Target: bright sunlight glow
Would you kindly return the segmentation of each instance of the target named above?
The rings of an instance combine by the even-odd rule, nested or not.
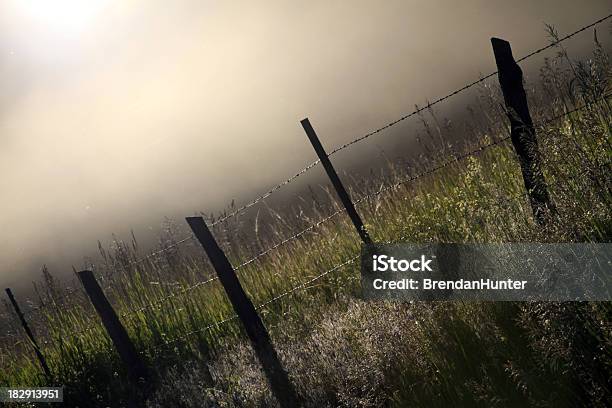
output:
[[[86,29],[93,20],[101,11],[108,4],[109,0],[17,0],[14,5],[20,13],[26,18],[33,20],[32,22],[49,29],[66,34],[73,34],[78,33]]]

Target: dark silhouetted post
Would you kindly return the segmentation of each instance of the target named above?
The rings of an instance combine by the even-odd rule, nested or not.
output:
[[[491,41],[498,70],[498,75],[511,125],[511,139],[520,163],[525,187],[528,193],[535,220],[541,225],[545,224],[547,216],[555,212],[555,208],[550,199],[542,170],[538,144],[535,131],[529,111],[525,91],[523,85],[523,78],[522,71],[513,58],[510,42],[492,37]]]
[[[237,277],[233,268],[211,233],[202,217],[186,217],[187,222],[206,252],[231,302],[233,307],[243,324],[266,375],[276,398],[283,407],[292,407],[299,406],[297,395],[287,373],[284,369],[273,346],[269,335],[255,308],[243,289]]]
[[[352,202],[348,193],[344,187],[332,164],[308,118],[304,118],[301,123],[315,151],[324,167],[326,172],[332,183],[339,197],[364,244],[368,245],[372,245],[373,243],[363,223]]]
[[[84,288],[102,321],[104,326],[127,369],[133,382],[139,385],[141,380],[148,379],[147,371],[127,333],[114,310],[104,294],[95,277],[92,271],[87,270],[78,272],[79,278]]]
[[[34,349],[36,355],[44,372],[47,381],[51,382],[52,378],[50,370],[42,353],[35,339],[15,298],[10,288],[6,288],[5,290],[21,323],[22,326]]]

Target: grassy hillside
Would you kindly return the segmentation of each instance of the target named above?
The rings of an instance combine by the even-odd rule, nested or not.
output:
[[[308,281],[310,283],[259,309],[296,387],[309,406],[605,406],[611,402],[608,380],[612,375],[611,304],[593,303],[365,302],[359,299],[359,265],[351,261],[359,252],[359,240],[345,214],[340,213],[238,270],[239,278],[256,306]],[[609,98],[611,66],[604,50],[596,43],[592,60],[575,63],[563,51],[545,64],[540,78],[529,80],[529,95],[549,187],[559,213],[544,229],[534,223],[508,133],[495,81],[483,88],[474,112],[475,122],[465,130],[466,145],[460,148],[447,141],[448,128],[432,113],[423,119],[422,145],[427,154],[411,167],[390,162],[386,171],[353,184],[352,197],[362,199],[357,207],[375,241],[444,242],[609,242],[612,235],[612,117]],[[94,270],[140,352],[156,376],[146,406],[266,406],[275,404],[259,366],[236,319],[208,327],[233,315],[233,311],[200,248],[191,240],[164,254],[133,264],[143,254],[135,239],[131,242],[117,241],[113,248],[101,248]],[[41,300],[49,306],[32,315],[38,337],[46,339],[43,349],[57,383],[65,385],[66,400],[74,406],[119,406],[140,396],[125,382],[126,372],[84,294],[77,290],[65,300],[66,289],[47,272],[37,289]],[[292,209],[279,212],[269,209],[276,222],[274,232],[261,232],[257,220],[238,219],[215,228],[215,234],[235,265],[335,212],[338,207],[331,193],[328,200],[303,197]],[[5,348],[0,384],[39,386],[46,383],[27,343]],[[185,229],[168,222],[168,232],[160,240],[161,247],[172,243]],[[343,266],[315,279],[321,274],[344,262]]]

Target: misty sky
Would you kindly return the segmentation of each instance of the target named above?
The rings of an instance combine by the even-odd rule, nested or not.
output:
[[[97,238],[108,243],[113,231],[121,235],[133,228],[137,235],[157,229],[164,215],[177,216],[216,211],[234,198],[240,203],[253,192],[262,191],[315,158],[298,121],[308,115],[329,149],[411,111],[415,103],[436,98],[495,68],[488,38],[498,35],[511,41],[517,57],[547,43],[543,22],[554,24],[562,35],[611,12],[609,2],[552,0],[540,1],[445,0],[363,1],[267,1],[222,2],[182,0],[0,0],[0,285],[5,286],[35,277],[43,263],[72,265],[95,251]],[[589,41],[593,34],[586,33],[573,44]]]

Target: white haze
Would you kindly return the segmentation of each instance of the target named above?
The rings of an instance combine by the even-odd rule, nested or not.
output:
[[[87,15],[36,16],[19,5],[20,0],[0,0],[0,285],[17,285],[35,278],[44,262],[66,271],[85,255],[96,253],[96,239],[108,242],[113,232],[124,235],[133,228],[137,235],[155,234],[163,216],[191,215],[196,211],[216,211],[231,200],[244,201],[250,193],[263,190],[315,158],[298,121],[308,115],[330,148],[409,112],[416,103],[435,98],[494,69],[489,37],[498,35],[511,41],[516,56],[547,43],[543,22],[553,23],[563,34],[610,12],[608,1],[581,2],[562,0],[509,2],[484,0],[446,1],[279,1],[243,2],[103,0]],[[586,33],[572,45],[587,44],[593,34]]]

